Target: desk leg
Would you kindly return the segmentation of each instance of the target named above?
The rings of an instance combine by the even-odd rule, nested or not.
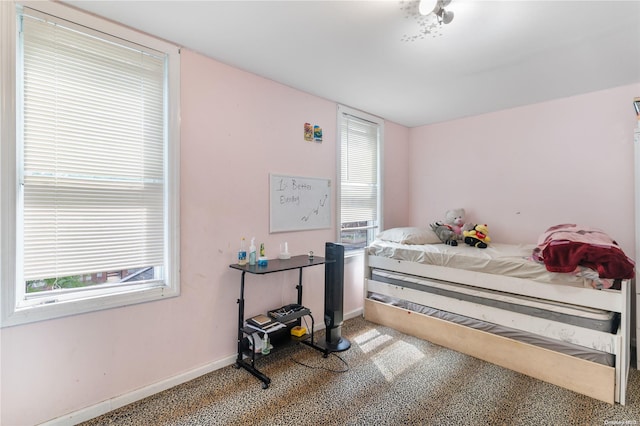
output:
[[[314,340],[314,332],[315,326],[314,321],[314,317],[310,315],[312,324],[311,323],[310,340],[305,340],[300,343],[302,343],[319,351],[322,352],[325,358],[328,356],[329,352],[324,348],[316,344]],[[302,305],[302,292],[303,294],[302,276],[303,268],[299,268],[299,279],[297,287],[296,285],[298,301],[296,302],[300,305]],[[297,320],[297,325],[301,325],[302,318]]]
[[[262,388],[267,389],[271,380],[254,366],[255,358],[255,354],[252,354],[251,364],[243,360],[243,350],[242,343],[244,336],[242,329],[244,325],[244,295],[245,275],[245,271],[242,271],[241,280],[240,297],[237,301],[239,306],[238,311],[238,325],[237,348],[237,358],[235,364],[235,368],[243,368],[257,378],[262,381]]]
[[[242,346],[243,334],[242,329],[244,325],[244,295],[245,275],[245,271],[242,271],[241,278],[240,297],[237,301],[238,305],[238,322],[237,329],[238,333],[237,338],[237,354],[236,367],[240,367],[244,358],[242,354],[243,350]]]
[[[303,268],[299,268],[299,276],[298,285],[296,286],[297,292],[297,303],[302,306],[302,291],[303,293],[302,278]]]

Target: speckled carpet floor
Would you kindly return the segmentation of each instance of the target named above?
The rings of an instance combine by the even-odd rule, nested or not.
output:
[[[294,345],[261,360],[258,367],[272,379],[270,387],[264,391],[259,381],[244,370],[228,366],[189,382],[91,420],[82,425],[144,425],[279,425],[640,425],[640,373],[633,367],[630,372],[626,406],[610,405],[403,334],[392,329],[374,324],[359,317],[344,322],[342,335],[352,342],[349,350],[323,358],[321,353],[304,345]]]

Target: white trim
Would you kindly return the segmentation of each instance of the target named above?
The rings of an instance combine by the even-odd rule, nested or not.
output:
[[[342,162],[341,153],[341,139],[342,117],[345,114],[378,124],[378,194],[377,198],[378,206],[378,229],[382,231],[384,221],[383,202],[384,192],[383,188],[384,180],[384,147],[385,121],[383,118],[360,111],[344,105],[338,104],[337,109],[336,133],[337,137],[336,150],[336,204],[336,241],[341,241],[341,235],[341,167]],[[364,254],[364,250],[354,250],[346,252],[344,257],[351,257]]]
[[[634,151],[634,176],[635,198],[635,254],[636,270],[638,270],[638,265],[640,265],[640,119],[634,131],[633,147]],[[640,317],[638,314],[640,311],[640,306],[636,304],[636,323],[634,326],[636,329],[636,334],[640,333]],[[634,279],[636,296],[636,302],[640,302],[640,283],[638,279]],[[640,350],[638,350],[638,340],[636,340],[636,368],[640,369]],[[638,339],[639,335],[635,337]]]
[[[0,69],[2,77],[0,83],[0,100],[2,111],[0,126],[0,199],[0,249],[0,319],[2,327],[10,326],[162,299],[180,295],[180,86],[180,52],[177,46],[55,2],[1,1],[0,6],[0,48]],[[60,301],[21,308],[17,307],[16,268],[17,261],[16,206],[17,195],[16,166],[16,64],[16,9],[19,4],[66,20],[75,22],[118,38],[127,39],[135,43],[166,53],[169,57],[167,73],[167,137],[171,140],[164,155],[167,164],[165,207],[165,236],[164,277],[166,285],[153,287],[140,288],[111,295],[102,294],[71,301]]]
[[[11,301],[7,302],[8,308],[3,314],[2,323],[2,327],[7,327],[51,319],[101,310],[132,305],[162,299],[169,297],[180,295],[179,287],[175,289],[168,286],[160,287],[108,295],[86,299],[73,300],[65,302],[47,303],[17,310],[14,310]],[[2,287],[15,287],[10,285]]]
[[[133,42],[161,52],[166,52],[177,48],[174,44],[110,21],[100,17],[60,3],[56,1],[38,1],[18,0],[14,3],[72,22],[81,22],[83,26],[96,30],[120,39]]]
[[[211,362],[183,373],[167,378],[163,380],[125,394],[112,398],[43,423],[40,425],[53,426],[72,425],[89,420],[132,403],[179,385],[234,363],[237,355],[235,354],[218,361]]]
[[[383,125],[384,119],[350,107],[343,105],[339,104],[337,107],[339,116],[342,114],[346,114],[381,125]]]
[[[15,282],[15,272],[16,254],[15,250],[16,244],[16,212],[14,208],[16,197],[16,144],[11,142],[16,140],[16,25],[15,3],[11,1],[1,1],[0,6],[0,152],[0,297],[0,318],[4,318],[8,312],[13,312],[15,299],[15,286],[2,284]]]

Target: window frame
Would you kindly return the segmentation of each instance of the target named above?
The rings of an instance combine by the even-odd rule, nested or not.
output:
[[[161,40],[58,3],[17,1],[13,2],[0,2],[0,25],[1,29],[0,54],[0,100],[2,108],[2,118],[0,122],[0,249],[0,294],[2,298],[0,305],[1,327],[11,326],[111,308],[174,297],[180,295],[180,236],[179,232],[180,214],[179,174],[180,152],[179,102],[180,98],[180,52],[178,47]],[[163,52],[167,54],[166,75],[165,127],[167,140],[165,144],[164,259],[164,284],[144,286],[124,286],[120,288],[82,288],[76,293],[82,296],[75,298],[43,297],[40,304],[21,306],[18,299],[20,293],[18,279],[22,274],[18,271],[21,249],[21,237],[15,226],[21,222],[19,214],[18,167],[18,124],[21,117],[17,106],[19,86],[22,76],[17,57],[17,23],[19,8],[24,6],[117,38]]]
[[[369,230],[367,234],[367,245],[372,241],[377,233],[383,229],[383,182],[384,172],[383,168],[384,160],[383,156],[384,138],[384,119],[344,105],[339,104],[337,108],[337,131],[338,139],[336,144],[337,158],[337,197],[336,221],[337,241],[342,241],[342,179],[341,175],[342,163],[342,130],[344,119],[344,115],[349,115],[359,119],[371,122],[378,126],[377,157],[378,162],[377,167],[378,172],[377,177],[377,214],[378,222],[377,227]],[[361,255],[365,252],[363,248],[345,250],[345,257]]]

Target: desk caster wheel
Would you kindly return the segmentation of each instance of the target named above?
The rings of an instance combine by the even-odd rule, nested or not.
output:
[[[262,385],[262,389],[267,389],[269,388],[269,384],[263,382]]]

